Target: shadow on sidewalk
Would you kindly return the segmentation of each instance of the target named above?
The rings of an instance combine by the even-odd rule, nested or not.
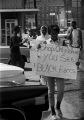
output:
[[[84,120],[84,118],[74,119],[63,118],[60,120]]]
[[[49,111],[44,111],[42,114],[42,119],[40,120],[52,120],[51,116],[51,112]],[[79,118],[75,119],[77,118],[72,119],[71,117],[71,119],[66,117],[61,118],[63,119],[56,119],[59,120],[84,120],[84,118]]]

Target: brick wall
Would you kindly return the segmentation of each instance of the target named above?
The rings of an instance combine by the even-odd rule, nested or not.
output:
[[[14,9],[17,8],[15,9],[19,8],[18,9],[23,7],[23,0],[0,0],[0,9]]]

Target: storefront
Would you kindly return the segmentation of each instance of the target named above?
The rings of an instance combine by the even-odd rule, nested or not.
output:
[[[17,25],[21,27],[21,30],[24,30],[25,27],[29,28],[27,27],[33,28],[31,27],[36,27],[35,24],[35,13],[36,15],[39,10],[37,9],[1,9],[0,12],[0,45],[9,45],[10,41],[10,37],[11,37],[13,33],[13,29],[15,25]],[[29,16],[34,16],[32,17],[27,17]]]

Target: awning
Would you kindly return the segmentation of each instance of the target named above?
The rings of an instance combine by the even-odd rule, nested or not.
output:
[[[32,13],[36,13],[40,10],[38,9],[0,9],[0,11],[1,13],[6,12],[27,12]]]

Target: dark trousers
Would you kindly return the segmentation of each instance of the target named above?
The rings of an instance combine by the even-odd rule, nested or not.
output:
[[[8,64],[20,67],[24,69],[25,63],[23,58],[20,54],[20,56],[16,57],[18,56],[11,56],[8,62]]]

